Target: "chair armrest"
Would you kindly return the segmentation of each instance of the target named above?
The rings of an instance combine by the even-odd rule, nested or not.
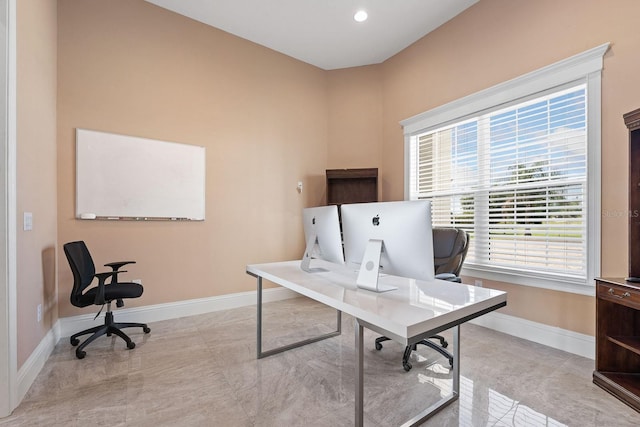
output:
[[[129,264],[133,264],[137,262],[135,261],[119,261],[117,262],[112,262],[105,264],[103,266],[110,267],[114,270],[112,271],[117,271],[123,266]]]
[[[95,276],[99,281],[98,286],[98,290],[95,297],[94,302],[95,305],[101,305],[105,304],[105,282],[108,277],[112,277],[112,284],[117,272],[115,271],[108,272],[96,273]]]
[[[116,273],[112,278],[111,282],[109,283],[113,284],[116,283],[118,279],[117,274],[117,273],[122,273],[126,272],[126,270],[118,270],[123,266],[129,264],[134,264],[137,262],[135,261],[119,261],[117,262],[112,262],[105,264],[104,265],[104,266],[109,267],[111,267],[113,271],[111,271]]]
[[[437,279],[455,282],[460,282],[460,278],[454,274],[452,273],[439,273],[441,274],[436,274],[435,277]]]

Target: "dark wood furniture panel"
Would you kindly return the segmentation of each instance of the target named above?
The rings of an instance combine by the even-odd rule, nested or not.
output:
[[[596,278],[596,368],[593,374],[593,382],[619,399],[640,412],[640,108],[624,115],[623,118],[629,132],[629,205],[628,220],[629,243],[628,278]]]
[[[624,115],[623,118],[629,132],[629,210],[628,214],[629,220],[629,261],[628,259],[629,271],[628,273],[630,278],[640,278],[640,108]]]
[[[626,281],[622,278],[597,278],[596,283],[596,368],[593,374],[593,382],[610,393],[640,412],[640,286]]]
[[[326,169],[327,199],[327,205],[338,205],[346,203],[355,203],[374,202],[378,201],[378,168],[362,168],[358,169]]]

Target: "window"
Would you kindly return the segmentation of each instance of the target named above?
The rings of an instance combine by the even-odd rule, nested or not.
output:
[[[586,201],[586,92],[583,84],[578,86],[477,116],[446,127],[411,137],[412,170],[411,199],[432,199],[434,225],[459,227],[467,230],[472,238],[466,263],[522,270],[538,270],[586,278],[586,215],[584,208]]]
[[[607,44],[549,67],[404,121],[406,148],[406,199],[431,199],[434,226],[456,226],[470,232],[471,242],[465,264],[465,273],[473,276],[583,293],[592,293],[593,280],[599,269],[599,147],[600,71]]]

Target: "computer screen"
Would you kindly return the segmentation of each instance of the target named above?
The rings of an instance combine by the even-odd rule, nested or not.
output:
[[[378,274],[382,273],[423,280],[434,280],[434,263],[431,215],[431,205],[429,201],[411,201],[347,204],[341,205],[341,214],[346,266],[359,271],[357,283],[360,287],[380,292],[396,288],[378,284]]]
[[[303,222],[306,246],[302,261],[301,268],[306,271],[311,272],[326,271],[325,269],[319,268],[311,268],[310,263],[312,258],[321,259],[331,262],[340,264],[344,264],[344,257],[342,245],[342,241],[337,206],[333,205],[329,206],[324,206],[307,208],[303,209]]]

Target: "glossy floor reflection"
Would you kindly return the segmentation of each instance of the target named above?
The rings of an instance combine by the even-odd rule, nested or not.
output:
[[[137,348],[128,351],[121,340],[105,337],[89,345],[86,359],[77,360],[67,338],[60,341],[20,406],[8,418],[0,419],[0,426],[234,426],[352,426],[354,418],[354,338],[352,317],[343,316],[343,335],[256,361],[256,307],[246,307],[150,324],[152,333],[131,332]],[[424,424],[430,426],[637,426],[640,422],[640,415],[591,383],[594,361],[466,323],[461,329],[461,397]],[[452,386],[447,361],[434,351],[422,347],[412,357],[413,369],[407,373],[401,368],[402,345],[387,341],[381,351],[374,350],[375,333],[365,331],[365,425],[375,427],[399,425],[435,401]],[[335,326],[335,311],[303,298],[265,304],[263,334],[265,349],[332,330]]]

